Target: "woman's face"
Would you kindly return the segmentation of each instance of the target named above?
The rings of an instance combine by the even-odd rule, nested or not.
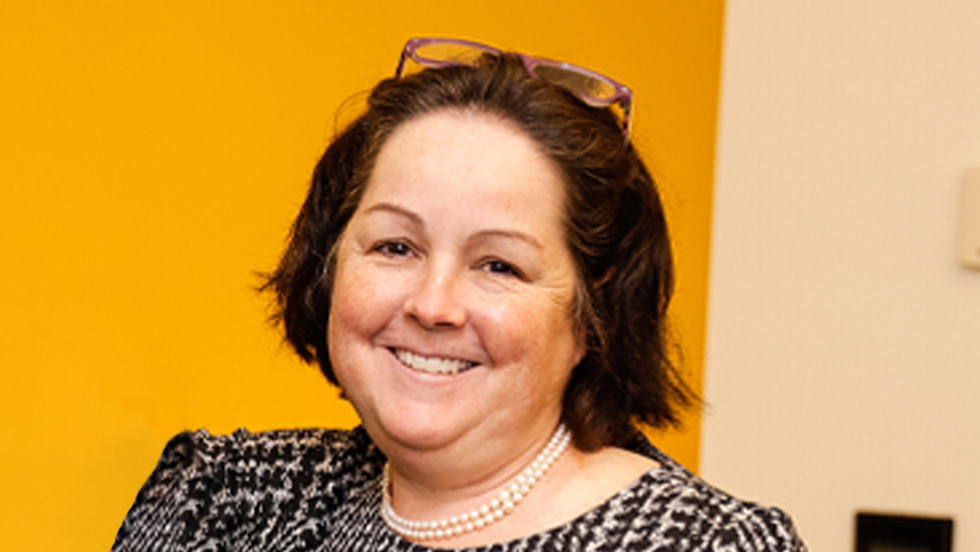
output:
[[[558,168],[538,150],[533,140],[511,124],[479,112],[447,110],[421,116],[398,127],[381,150],[363,198],[339,243],[328,331],[329,352],[338,381],[375,441],[390,455],[401,450],[423,452],[455,447],[521,447],[551,431],[560,416],[562,395],[572,369],[584,355],[584,341],[570,314],[576,275],[562,227],[563,185]]]

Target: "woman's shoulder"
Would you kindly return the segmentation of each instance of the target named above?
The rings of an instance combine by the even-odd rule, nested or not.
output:
[[[256,432],[240,429],[230,434],[212,434],[206,429],[184,432],[173,437],[165,447],[153,476],[163,478],[176,472],[189,476],[210,476],[225,480],[236,475],[255,475],[236,481],[240,484],[245,483],[268,484],[262,474],[279,472],[295,474],[308,473],[312,474],[335,475],[382,462],[380,454],[363,429],[337,430],[312,428]]]
[[[613,509],[622,508],[632,511],[637,519],[648,518],[658,522],[647,524],[634,523],[634,527],[645,527],[644,534],[633,535],[631,539],[647,538],[654,542],[673,545],[675,550],[720,550],[788,552],[805,552],[805,547],[797,535],[790,517],[779,509],[740,499],[706,482],[657,449],[644,438],[630,449],[658,461],[659,467],[647,473],[617,497],[610,505]]]
[[[646,474],[624,494],[625,500],[620,504],[631,504],[634,517],[656,519],[657,523],[647,525],[648,537],[657,542],[670,542],[675,538],[690,542],[676,542],[677,550],[720,550],[788,552],[803,552],[805,548],[796,533],[790,517],[780,509],[765,506],[738,498],[709,484],[685,470],[676,466],[665,465]]]
[[[379,473],[383,458],[363,428],[344,430],[310,428],[256,432],[240,429],[230,434],[213,435],[205,429],[178,434],[168,443],[159,461],[157,471],[182,471],[184,478],[205,477],[213,479],[224,491],[239,494],[246,491],[297,490],[316,481],[329,481],[331,488],[349,488],[361,480],[374,478]]]
[[[150,477],[140,491],[117,536],[115,550],[139,550],[129,545],[151,537],[158,545],[160,539],[171,539],[182,544],[233,541],[267,525],[279,528],[302,526],[308,513],[315,510],[323,522],[329,521],[331,511],[380,473],[383,458],[362,428],[348,431],[317,429],[280,430],[254,433],[244,430],[225,435],[213,435],[205,430],[181,433],[170,440]],[[172,527],[168,535],[160,534],[159,527]]]
[[[244,466],[255,466],[307,460],[314,465],[329,469],[348,460],[362,459],[376,452],[373,444],[365,431],[359,427],[352,430],[345,430],[314,428],[278,430],[251,432],[245,429],[239,429],[232,433],[214,435],[204,428],[193,432],[184,432],[171,439],[164,451],[164,457],[171,454],[184,461],[193,460],[213,465],[245,462]]]

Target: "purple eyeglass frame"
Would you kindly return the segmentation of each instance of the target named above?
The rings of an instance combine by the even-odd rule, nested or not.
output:
[[[608,84],[616,92],[608,98],[599,98],[577,91],[566,88],[586,103],[595,107],[608,107],[618,103],[623,111],[621,125],[624,136],[628,138],[631,130],[631,116],[633,101],[633,94],[630,88],[604,75],[586,68],[565,62],[535,57],[515,52],[522,60],[529,74],[537,78],[541,78],[536,71],[537,66],[555,67],[567,71],[578,73]],[[417,50],[424,46],[435,44],[443,44],[464,46],[499,56],[505,52],[491,46],[462,39],[419,37],[409,39],[403,49],[396,72],[395,77],[400,78],[409,59],[422,66],[432,68],[439,68],[463,64],[458,61],[427,58],[418,55]]]

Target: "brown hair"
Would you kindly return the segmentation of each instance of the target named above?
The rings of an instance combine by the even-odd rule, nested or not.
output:
[[[653,179],[609,109],[591,107],[561,87],[529,75],[519,57],[485,55],[479,65],[432,69],[379,83],[369,96],[367,110],[334,139],[316,166],[309,192],[291,231],[290,241],[277,269],[267,277],[262,289],[275,294],[274,320],[284,327],[286,339],[305,362],[316,360],[327,379],[337,385],[325,337],[334,269],[332,252],[359,203],[379,151],[396,127],[415,117],[443,108],[477,109],[515,123],[538,143],[542,151],[562,169],[566,182],[566,237],[579,274],[573,313],[577,323],[586,330],[589,351],[574,369],[564,393],[562,415],[579,449],[594,450],[605,445],[623,445],[635,435],[634,421],[660,427],[679,424],[678,410],[697,402],[670,360],[666,315],[673,284],[672,256],[664,213]]]

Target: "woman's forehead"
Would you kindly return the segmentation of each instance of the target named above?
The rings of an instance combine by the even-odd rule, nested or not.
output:
[[[562,173],[556,163],[543,154],[533,139],[513,123],[496,116],[473,110],[441,110],[411,120],[401,125],[390,137],[379,153],[368,181],[367,199],[380,193],[411,195],[424,192],[426,188],[437,186],[448,192],[453,191],[461,200],[544,201],[551,202],[564,196],[564,185]]]

